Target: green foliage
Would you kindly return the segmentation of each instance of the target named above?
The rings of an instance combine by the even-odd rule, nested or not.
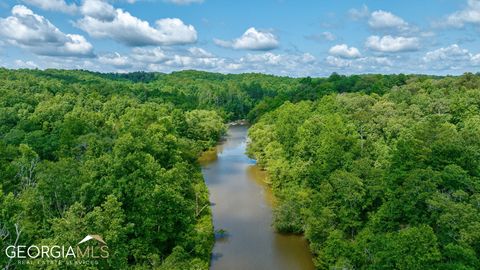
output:
[[[246,118],[255,124],[249,131],[251,141],[247,150],[269,174],[272,186],[280,202],[274,213],[274,226],[281,232],[304,233],[310,242],[318,269],[480,269],[480,123],[480,76],[471,74],[444,78],[414,75],[361,75],[345,76],[334,74],[327,78],[293,78],[256,74],[227,75],[195,71],[185,71],[168,74],[139,72],[127,74],[104,74],[85,71],[48,70],[0,70],[0,245],[3,249],[17,241],[23,245],[42,244],[75,244],[87,234],[101,234],[109,245],[112,255],[97,268],[112,269],[208,269],[214,239],[208,192],[196,161],[201,151],[213,146],[225,132],[224,122]],[[9,259],[2,255],[0,265],[8,265]]]
[[[275,213],[274,224],[278,230],[305,234],[313,251],[318,269],[478,269],[480,258],[479,241],[480,229],[479,186],[480,120],[480,77],[470,74],[458,77],[436,78],[404,76],[357,76],[345,77],[334,74],[327,79],[301,79],[301,85],[313,85],[338,92],[356,92],[358,87],[364,87],[364,93],[351,93],[320,95],[312,95],[313,102],[286,103],[263,115],[249,131],[251,142],[247,150],[268,173],[275,193],[280,201]],[[304,92],[313,92],[305,87]]]
[[[1,69],[0,74],[0,177],[0,239],[2,248],[16,243],[23,245],[75,245],[88,234],[100,234],[111,249],[109,258],[93,268],[110,269],[138,268],[143,269],[169,269],[172,262],[179,265],[180,269],[207,269],[213,244],[213,227],[208,202],[208,193],[196,161],[201,151],[214,145],[225,131],[223,109],[217,110],[200,109],[200,104],[196,100],[196,92],[165,94],[166,89],[156,79],[164,79],[159,75],[133,74],[122,76],[76,71],[30,71],[24,70],[14,71]],[[10,261],[3,255],[0,259],[3,268]],[[26,264],[15,269],[29,268]],[[177,80],[169,84],[181,85]]]
[[[193,110],[185,113],[185,122],[188,132],[188,137],[191,139],[204,142],[206,147],[213,146],[221,137],[226,131],[225,125],[223,123],[223,119],[219,115],[212,111],[202,110]]]

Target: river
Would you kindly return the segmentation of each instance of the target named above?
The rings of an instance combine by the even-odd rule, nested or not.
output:
[[[245,155],[248,126],[231,126],[224,141],[217,146],[216,151],[207,152],[200,159],[203,175],[210,192],[215,230],[226,230],[223,234],[217,233],[216,241],[213,251],[211,265],[211,270],[273,270],[307,270],[314,269],[312,258],[306,241],[303,237],[295,235],[283,235],[275,232],[272,226],[272,206],[274,199],[269,188],[264,182],[265,174],[257,168],[255,160],[249,158]]]

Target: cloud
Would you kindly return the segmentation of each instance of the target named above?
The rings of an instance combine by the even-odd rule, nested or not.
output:
[[[456,60],[461,61],[470,60],[472,56],[471,55],[467,49],[464,49],[460,48],[457,44],[453,44],[449,46],[442,48],[427,52],[423,58],[424,61],[428,62],[437,61],[452,60]]]
[[[298,55],[282,54],[276,54],[269,52],[261,54],[248,54],[244,57],[240,58],[240,62],[249,63],[263,63],[269,65],[293,65],[313,63],[315,61],[315,57],[308,53]]]
[[[452,44],[451,46],[439,48],[435,50],[427,52],[423,57],[423,61],[431,68],[439,70],[446,69],[454,70],[468,67],[480,65],[480,54],[474,54],[456,44]]]
[[[304,36],[306,39],[318,42],[328,41],[332,41],[336,40],[336,36],[333,33],[326,31],[319,34],[308,35]]]
[[[348,67],[352,65],[352,61],[351,61],[337,57],[332,56],[328,56],[326,59],[326,61],[329,65],[334,67],[341,68]]]
[[[16,68],[20,68],[35,69],[40,67],[34,62],[32,61],[26,61],[18,59],[14,61],[14,67]]]
[[[373,11],[368,21],[369,26],[373,29],[395,29],[401,31],[407,30],[409,25],[401,18],[389,12],[381,10]]]
[[[460,28],[467,24],[473,24],[480,25],[480,0],[467,0],[467,7],[464,9],[453,13],[447,16],[445,21],[438,23],[441,25],[456,27]]]
[[[93,53],[93,47],[83,36],[74,34],[66,34],[67,40],[62,47],[58,47],[59,56],[60,55],[67,55],[71,53],[74,56],[82,55],[85,56],[91,56]],[[55,56],[55,53],[50,54]]]
[[[132,51],[131,57],[136,61],[146,63],[160,63],[165,62],[168,58],[168,57],[164,51],[160,48],[158,47],[154,47],[156,48],[134,48]]]
[[[334,41],[336,38],[336,36],[330,32],[326,31],[321,34],[324,38],[326,40],[330,41]]]
[[[219,68],[224,62],[224,59],[213,57],[197,57],[193,55],[174,55],[171,59],[166,61],[165,64],[166,66],[179,68],[196,69],[201,69],[206,70]]]
[[[76,26],[85,31],[90,35],[97,38],[110,38],[128,46],[171,45],[195,43],[197,40],[197,33],[194,27],[186,24],[181,20],[177,18],[166,18],[157,20],[153,27],[146,21],[140,19],[121,9],[114,9],[109,4],[100,0],[87,0],[82,7],[82,12],[84,12],[84,17],[76,22]]]
[[[154,71],[162,71],[176,69],[191,69],[214,70],[221,67],[225,61],[223,58],[220,58],[201,48],[196,47],[192,47],[185,50],[175,51],[164,51],[159,47],[154,48],[134,48],[132,51],[131,58],[139,65],[146,65],[142,68]]]
[[[117,68],[127,68],[132,66],[131,62],[127,56],[123,56],[117,52],[114,52],[116,53],[102,55],[98,57],[98,61],[103,64],[105,64],[113,66]]]
[[[191,47],[193,48],[189,48],[188,51],[189,53],[196,57],[203,58],[211,58],[215,56],[211,53],[201,48],[197,47]]]
[[[152,48],[133,48],[129,54],[112,53],[99,56],[97,60],[103,66],[103,70],[118,70],[125,72],[132,70],[141,70],[167,72],[175,70],[192,69],[218,71],[224,71],[230,69],[226,59],[218,57],[211,53],[201,48],[193,47],[186,49],[166,51],[159,47]]]
[[[271,52],[257,53],[248,53],[242,57],[236,58],[228,58],[220,57],[202,48],[197,47],[181,48],[179,49],[171,47],[162,48],[160,47],[143,47],[141,48],[132,48],[130,53],[115,53],[105,54],[98,57],[96,69],[103,71],[113,71],[126,72],[136,70],[167,72],[178,70],[192,69],[219,72],[237,73],[242,72],[259,72],[282,75],[300,75],[304,76],[311,75],[321,69],[318,69],[316,58],[312,55],[308,53],[284,54],[275,54]]]
[[[328,56],[325,60],[328,65],[335,68],[343,71],[352,72],[378,72],[380,71],[385,72],[390,71],[392,66],[393,66],[393,62],[389,58],[385,57],[365,57],[354,59],[346,59],[338,57],[332,56]]]
[[[270,65],[279,65],[283,62],[282,60],[283,56],[281,55],[268,52],[269,53],[259,54],[248,54],[244,57],[240,59],[241,62],[252,63],[260,63]]]
[[[368,37],[366,41],[365,46],[371,50],[375,51],[392,53],[396,52],[413,51],[418,50],[420,46],[418,38],[414,37],[395,37],[388,35],[382,37],[376,36],[372,36]]]
[[[321,35],[327,40],[330,41],[334,41],[336,38],[336,36],[330,32],[326,31],[327,32],[323,32]]]
[[[222,72],[259,72],[289,75],[294,74],[311,75],[315,70],[316,60],[314,56],[308,53],[298,54],[275,54],[271,52],[259,53],[249,53],[242,57],[234,59],[219,57],[199,47],[191,47],[187,49],[175,50],[164,50],[158,48],[135,48],[129,56],[128,62],[135,64],[127,69],[136,70],[144,70],[166,72],[174,70],[195,69]],[[156,62],[147,57],[150,55],[159,55]],[[120,64],[128,61],[120,61],[117,63],[112,61],[112,64]],[[117,58],[113,54],[109,58]],[[104,64],[108,61],[103,60]],[[145,57],[137,57],[140,55]]]
[[[201,48],[196,47],[192,47],[185,50],[171,52],[166,55],[166,59],[162,63],[148,64],[146,69],[153,71],[165,71],[183,69],[194,69],[216,71],[224,71],[228,69],[228,64],[226,59],[218,57],[211,53]]]
[[[357,58],[361,57],[361,54],[357,48],[353,47],[348,47],[348,45],[344,44],[338,44],[340,45],[336,45],[330,48],[329,53],[332,55],[337,56],[343,58]]]
[[[291,54],[277,54],[270,52],[255,54],[248,54],[235,62],[234,62],[238,69],[250,72],[259,72],[272,74],[272,73],[284,75],[289,75],[294,74],[306,76],[307,75],[311,75],[318,70],[316,66],[317,62],[315,57],[309,53]]]
[[[475,55],[472,55],[471,60],[472,64],[476,66],[480,65],[480,53],[479,53]]]
[[[205,1],[203,0],[163,0],[166,2],[175,4],[180,5],[188,5],[194,3],[202,3]]]
[[[365,5],[364,5],[359,9],[357,9],[353,8],[349,10],[349,17],[354,20],[357,20],[362,19],[367,17],[370,15],[368,7]]]
[[[33,13],[33,11],[22,5],[15,5],[11,11],[12,15],[6,18],[0,18],[0,36],[4,37],[9,43],[26,49],[38,55],[63,56],[88,57],[93,57],[93,47],[83,36],[74,34],[66,34],[62,32],[55,26],[42,16]]]
[[[86,16],[94,18],[100,20],[104,21],[108,21],[110,22],[114,20],[116,15],[116,12],[113,6],[106,2],[101,0],[83,0],[83,4],[80,8],[81,13]]]
[[[68,4],[63,0],[21,0],[26,4],[34,6],[44,10],[57,11],[73,14],[77,11],[77,6],[74,4]]]
[[[255,50],[271,50],[277,48],[279,45],[277,38],[274,34],[266,31],[261,31],[251,27],[240,37],[231,41],[226,41],[218,39],[214,39],[214,43],[218,45],[218,46],[236,49]]]

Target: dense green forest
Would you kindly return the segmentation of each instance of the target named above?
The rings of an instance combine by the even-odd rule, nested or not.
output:
[[[475,269],[480,267],[480,200],[478,179],[480,172],[480,76],[471,74],[446,78],[412,75],[332,75],[325,78],[292,78],[258,74],[227,75],[195,71],[185,71],[168,74],[139,72],[126,74],[108,74],[77,70],[0,70],[0,247],[16,244],[75,244],[86,235],[93,232],[103,236],[111,251],[110,257],[90,269],[207,269],[214,238],[208,195],[197,160],[200,153],[216,144],[226,130],[225,122],[245,118],[256,124],[251,128],[249,152],[269,174],[269,178],[280,203],[275,215],[275,227],[282,232],[304,233],[310,242],[318,268],[403,269]],[[0,256],[0,266],[11,266],[13,262],[4,256]],[[16,269],[38,269],[35,265],[15,265]]]
[[[326,95],[315,101],[287,102],[275,110],[264,115],[249,131],[251,141],[248,151],[268,173],[270,182],[281,203],[275,211],[275,226],[280,232],[305,233],[315,257],[315,265],[319,269],[480,269],[480,75],[466,74],[459,77],[438,78],[421,76],[407,78],[404,85],[394,87],[383,93],[335,93]]]
[[[91,232],[102,235],[111,251],[110,257],[91,269],[207,269],[214,238],[208,195],[197,161],[198,154],[216,144],[225,131],[225,122],[246,117],[249,111],[266,96],[274,97],[279,93],[293,92],[299,80],[258,74],[228,75],[189,71],[166,74],[154,73],[106,74],[83,71],[51,70],[14,70],[0,69],[0,245],[2,249],[0,265],[8,269],[37,269],[38,265],[17,265],[4,255],[7,245],[74,245]]]
[[[57,243],[74,245],[89,233],[94,232],[103,236],[112,252],[109,259],[92,268],[124,269],[131,265],[141,269],[207,269],[213,240],[211,217],[208,207],[208,193],[195,160],[201,151],[215,144],[225,130],[224,119],[215,111],[202,109],[195,104],[178,104],[169,101],[177,92],[173,94],[157,90],[157,85],[148,86],[118,78],[106,78],[102,75],[78,71],[22,71],[0,70],[0,206],[0,243],[2,250],[0,265],[5,266],[10,260],[3,255],[6,246],[14,243],[20,233],[18,242],[23,245]]]

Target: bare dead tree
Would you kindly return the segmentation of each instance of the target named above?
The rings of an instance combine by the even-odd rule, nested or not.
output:
[[[16,238],[14,242],[14,246],[17,246],[20,236],[22,232],[19,225],[16,223],[14,224],[16,233]],[[4,268],[4,270],[6,270],[10,269],[10,268],[13,258],[10,258],[7,264]]]
[[[29,164],[24,164],[20,165],[20,169],[18,173],[17,172],[17,177],[19,177],[24,188],[31,186],[33,186],[36,184],[35,177],[35,170],[37,166],[39,161],[39,157],[35,157],[30,160]]]
[[[195,207],[196,205],[195,210],[196,208],[195,212],[195,216],[196,218],[199,217],[199,216],[203,210],[207,208],[209,204],[205,204],[204,206],[200,208],[199,203],[199,196],[197,192],[195,192]]]

